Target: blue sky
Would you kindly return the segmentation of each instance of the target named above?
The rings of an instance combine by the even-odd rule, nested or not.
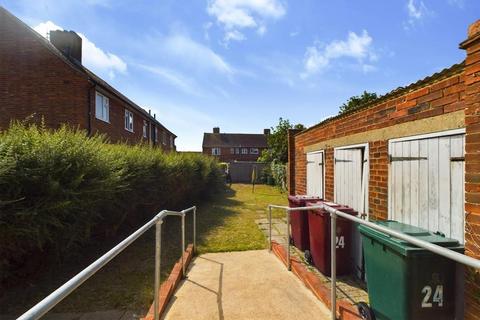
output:
[[[331,1],[309,0],[199,0],[184,1],[172,0],[152,1],[90,0],[78,1],[30,0],[0,0],[0,4],[41,33],[60,28],[75,31],[83,36],[83,63],[141,106],[156,113],[159,120],[178,135],[177,146],[179,150],[201,150],[203,132],[210,132],[213,126],[220,126],[223,132],[258,132],[277,123],[279,116],[309,126],[337,112],[339,106],[351,96],[366,90],[382,94],[399,86],[403,86],[463,60],[465,55],[457,46],[465,39],[468,25],[479,18],[480,2],[476,0],[341,0]]]

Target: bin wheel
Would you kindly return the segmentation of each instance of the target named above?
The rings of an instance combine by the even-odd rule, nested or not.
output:
[[[312,260],[312,256],[310,251],[309,250],[305,250],[304,255],[305,260],[307,263],[311,265],[313,261]]]
[[[375,320],[375,316],[373,310],[369,307],[367,303],[363,302],[359,302],[357,305],[358,310],[360,315],[362,319],[369,320]]]

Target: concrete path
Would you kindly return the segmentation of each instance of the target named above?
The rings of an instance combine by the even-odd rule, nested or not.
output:
[[[297,320],[308,319],[329,319],[329,311],[292,273],[287,271],[278,259],[272,254],[265,250],[253,251],[204,254],[194,259],[191,264],[186,279],[180,285],[166,310],[163,319],[173,319],[177,320],[188,319],[204,320],[221,319],[293,319]]]

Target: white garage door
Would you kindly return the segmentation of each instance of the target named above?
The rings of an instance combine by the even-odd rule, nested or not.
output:
[[[324,151],[308,153],[306,157],[307,159],[306,171],[307,177],[307,194],[309,195],[318,196],[322,198],[324,197],[324,159]]]
[[[391,141],[389,145],[390,160],[389,197],[389,219],[395,220],[427,229],[434,232],[439,231],[450,237],[457,239],[463,243],[464,239],[464,146],[465,136],[455,131],[455,134],[432,137],[416,138],[409,140]]]
[[[335,190],[335,202],[340,204],[347,205],[360,212],[367,214],[368,184],[367,178],[368,174],[368,169],[365,148],[352,148],[350,149],[335,149],[335,166],[334,170],[335,176],[334,180]]]
[[[334,172],[334,178],[335,202],[343,205],[347,205],[362,214],[368,214],[368,149],[365,145],[361,147],[352,147],[335,149],[334,158],[335,163]],[[357,228],[354,228],[353,235],[352,250],[353,262],[356,276],[363,279],[363,262],[361,240],[360,234]]]

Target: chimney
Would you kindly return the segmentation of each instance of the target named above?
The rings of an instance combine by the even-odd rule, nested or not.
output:
[[[269,135],[271,133],[270,129],[264,129],[264,135]]]
[[[155,118],[153,119],[156,119],[156,115],[155,112],[153,117]]]
[[[151,109],[148,110],[149,115],[151,115]]]
[[[214,127],[213,129],[213,133],[218,133],[216,134],[220,133],[220,128],[218,127]]]
[[[81,64],[82,62],[82,41],[81,37],[77,35],[74,31],[68,31],[56,30],[54,31],[50,31],[50,42],[58,49],[68,58],[77,62]]]

